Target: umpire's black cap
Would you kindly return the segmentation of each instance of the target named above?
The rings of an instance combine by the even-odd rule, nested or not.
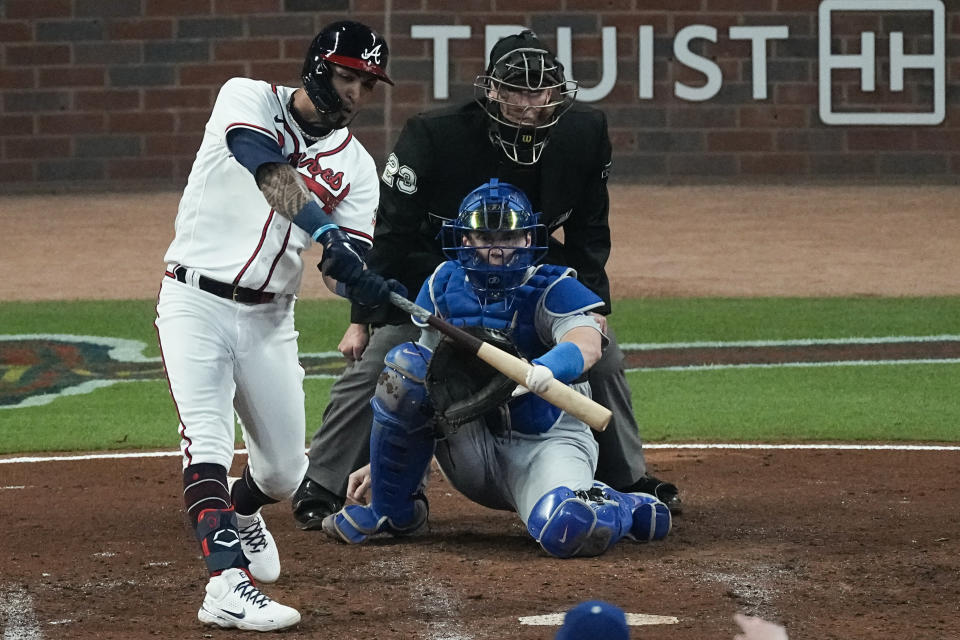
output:
[[[494,72],[497,63],[510,53],[519,49],[541,50],[552,58],[554,54],[539,40],[534,32],[530,30],[524,30],[519,33],[504,37],[497,41],[491,51],[487,69],[486,71],[487,75],[495,75]],[[501,77],[500,79],[510,81],[509,77]]]

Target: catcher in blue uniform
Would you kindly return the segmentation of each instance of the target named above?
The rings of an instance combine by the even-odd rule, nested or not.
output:
[[[424,525],[429,511],[423,488],[424,477],[433,455],[453,486],[473,501],[491,508],[515,511],[544,550],[557,557],[600,555],[623,537],[644,541],[664,538],[672,527],[668,506],[648,493],[621,493],[593,479],[599,449],[586,424],[528,391],[542,392],[554,377],[589,396],[585,373],[600,358],[605,339],[597,322],[587,312],[604,304],[600,298],[576,280],[572,268],[544,264],[535,266],[546,252],[546,231],[522,190],[494,179],[467,195],[454,221],[443,224],[444,250],[449,260],[439,266],[421,288],[416,303],[432,313],[530,361],[534,365],[521,388],[470,355],[460,352],[418,318],[413,319],[423,328],[420,340],[401,344],[388,353],[372,404],[374,414],[369,475],[371,499],[369,505],[349,505],[324,519],[323,530],[334,539],[357,544],[378,533],[409,534]]]

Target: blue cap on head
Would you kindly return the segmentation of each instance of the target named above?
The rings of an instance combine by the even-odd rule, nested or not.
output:
[[[629,630],[624,611],[615,605],[602,601],[588,601],[578,605],[566,613],[563,624],[555,637],[556,640],[629,640]]]
[[[523,190],[494,178],[469,193],[459,207],[457,218],[443,225],[443,250],[448,259],[458,261],[465,270],[472,287],[487,298],[502,298],[510,291],[522,285],[528,268],[543,258],[547,249],[546,231]],[[491,260],[491,256],[499,256],[500,260]]]

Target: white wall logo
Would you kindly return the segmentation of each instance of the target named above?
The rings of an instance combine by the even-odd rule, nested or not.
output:
[[[946,97],[945,11],[943,0],[823,0],[819,6],[818,22],[819,70],[819,107],[821,119],[827,125],[935,125],[944,121]],[[909,33],[910,45],[916,40],[932,41],[932,53],[905,53],[904,32],[894,30],[880,36],[889,39],[889,93],[904,92],[905,71],[914,79],[919,70],[932,73],[933,99],[929,109],[919,112],[927,105],[911,105],[909,110],[882,110],[875,104],[868,110],[853,111],[853,105],[842,106],[833,103],[834,71],[840,69],[860,69],[860,91],[867,93],[876,91],[876,70],[885,66],[886,58],[878,65],[876,55],[877,33],[866,31],[859,33],[859,54],[834,53],[830,42],[834,34],[833,18],[842,12],[850,12],[898,15],[907,12],[932,15],[931,33]],[[598,82],[592,86],[581,84],[576,99],[583,102],[597,102],[608,96],[616,85],[618,72],[618,42],[635,39],[637,46],[637,98],[642,101],[654,99],[654,27],[640,24],[634,38],[618,38],[617,27],[609,26],[601,28],[602,55]],[[673,82],[673,95],[679,99],[694,102],[711,100],[721,91],[724,80],[722,68],[708,54],[696,53],[703,48],[700,40],[717,43],[720,32],[716,26],[693,24],[682,28],[673,37],[673,62],[698,72],[706,79],[701,83]],[[733,24],[725,30],[731,41],[749,41],[753,100],[767,100],[769,96],[767,77],[768,49],[773,42],[790,38],[789,25],[739,25]],[[449,41],[472,38],[470,25],[411,25],[411,38],[433,40],[433,99],[449,99]],[[568,79],[573,79],[573,35],[571,27],[559,26],[556,32],[557,56],[567,70]],[[519,32],[525,26],[497,24],[484,26],[484,40],[486,57],[498,38]]]
[[[819,104],[821,121],[830,125],[935,125],[943,122],[945,115],[945,14],[943,0],[914,0],[907,2],[900,0],[824,0],[819,7]],[[833,71],[837,69],[858,69],[860,73],[860,89],[864,92],[876,91],[875,32],[865,31],[860,33],[859,54],[834,54],[831,47],[833,18],[838,12],[931,12],[933,26],[931,36],[933,51],[929,54],[904,54],[904,32],[892,30],[889,35],[889,88],[892,93],[904,92],[904,70],[925,69],[932,71],[933,103],[929,111],[837,111],[832,101]]]

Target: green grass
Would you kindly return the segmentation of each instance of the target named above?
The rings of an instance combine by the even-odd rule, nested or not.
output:
[[[915,365],[635,372],[628,374],[643,435],[647,441],[883,441],[900,440],[957,442],[960,406],[953,398],[960,381],[960,364]],[[649,299],[616,301],[611,322],[621,343],[860,337],[896,335],[959,334],[960,298],[917,298],[785,299]],[[116,384],[90,393],[59,398],[47,405],[0,410],[0,453],[147,448],[175,449],[178,444],[177,421],[165,382],[156,380]],[[0,334],[59,333],[116,337],[143,341],[145,357],[159,357],[154,327],[154,300],[0,304]],[[342,302],[308,300],[297,304],[301,352],[334,351],[348,319],[348,306]],[[318,427],[332,381],[307,379],[307,437]]]
[[[735,341],[739,340],[866,337],[908,335],[960,334],[960,297],[936,297],[932,298],[746,298],[715,299],[710,298],[615,300],[610,321],[620,342],[677,342],[711,340]]]
[[[646,371],[627,374],[633,393],[635,413],[645,440],[654,441],[919,441],[958,442],[958,425],[960,421],[960,406],[955,395],[960,376],[960,364],[928,364],[916,365],[849,366],[691,371]]]

